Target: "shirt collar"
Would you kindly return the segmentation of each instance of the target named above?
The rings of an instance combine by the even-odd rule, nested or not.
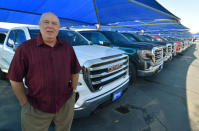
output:
[[[45,44],[42,38],[41,33],[40,34],[36,36],[37,43],[35,44],[38,46],[40,46],[45,45]],[[56,45],[63,45],[63,44],[57,36],[57,40]]]

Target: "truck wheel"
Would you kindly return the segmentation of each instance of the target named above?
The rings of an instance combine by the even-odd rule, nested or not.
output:
[[[130,81],[130,85],[134,85],[136,80],[136,74],[137,76],[136,71],[136,67],[134,63],[130,62],[129,61],[130,66],[129,64],[129,69]]]
[[[6,73],[2,72],[0,68],[0,78],[1,80],[5,80],[6,78]]]

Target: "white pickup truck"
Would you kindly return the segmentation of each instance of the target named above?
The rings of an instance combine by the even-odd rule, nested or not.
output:
[[[113,101],[120,97],[123,93],[128,87],[129,81],[129,77],[128,68],[129,64],[128,57],[123,51],[102,46],[92,45],[82,36],[77,32],[66,29],[60,29],[59,36],[60,37],[65,40],[72,44],[82,69],[80,72],[78,84],[77,89],[75,109],[75,118],[88,116],[94,110],[100,105],[107,101]],[[3,78],[8,71],[10,64],[16,49],[21,43],[34,37],[40,33],[39,27],[18,27],[9,30],[5,39],[4,43],[0,47],[0,77]]]

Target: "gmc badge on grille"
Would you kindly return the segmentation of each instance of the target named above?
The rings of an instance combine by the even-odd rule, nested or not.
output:
[[[115,65],[108,67],[108,72],[110,72],[120,68],[122,65],[123,64],[119,64]]]

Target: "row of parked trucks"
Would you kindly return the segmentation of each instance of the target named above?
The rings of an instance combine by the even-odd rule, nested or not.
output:
[[[153,37],[157,38],[159,37],[152,36],[138,35],[130,33],[125,33],[110,31],[89,30],[83,31],[73,31],[69,29],[61,28],[59,33],[59,37],[67,41],[72,45],[74,49],[82,69],[80,72],[79,79],[77,87],[75,108],[75,118],[88,116],[100,105],[108,101],[115,101],[128,89],[129,85],[135,82],[137,76],[150,76],[162,70],[165,62],[172,59],[175,55],[182,52],[183,46],[178,47],[179,43],[167,39],[167,41],[159,41],[154,39]],[[0,79],[6,79],[6,73],[8,72],[9,66],[16,50],[19,45],[25,41],[35,37],[40,33],[39,27],[17,27],[11,29],[5,33],[1,33],[0,44]]]

